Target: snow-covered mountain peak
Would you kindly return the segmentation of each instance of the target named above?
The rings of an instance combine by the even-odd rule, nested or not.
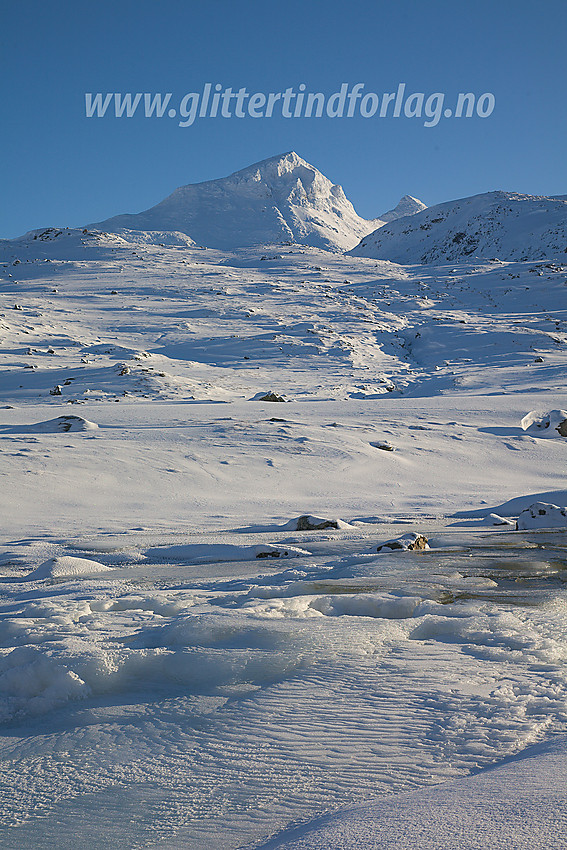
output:
[[[153,231],[175,230],[185,233],[198,243],[210,247],[228,249],[250,245],[290,241],[332,250],[349,250],[377,225],[359,216],[339,185],[335,185],[316,168],[292,151],[257,162],[224,178],[180,187],[162,202],[139,214],[117,216],[95,225],[109,232],[126,228],[130,230]]]
[[[387,223],[409,215],[413,215],[427,208],[426,204],[415,197],[405,194],[394,208],[378,216],[378,219]]]

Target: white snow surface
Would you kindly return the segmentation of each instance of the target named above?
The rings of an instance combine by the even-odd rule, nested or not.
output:
[[[404,195],[394,208],[378,216],[378,220],[387,223],[409,215],[413,215],[428,208],[423,202],[409,195]]]
[[[26,433],[62,433],[86,431],[92,431],[98,428],[97,424],[76,415],[63,415],[44,422],[23,425],[5,426],[0,426],[0,432],[7,434]]]
[[[563,410],[554,410],[543,414],[536,411],[529,412],[521,421],[521,426],[527,433],[539,437],[560,439],[567,437],[567,411]]]
[[[29,574],[27,578],[30,580],[47,579],[57,579],[96,574],[96,573],[109,571],[111,568],[103,564],[89,559],[70,556],[62,556],[48,559]]]
[[[183,186],[152,208],[137,214],[118,215],[91,226],[121,233],[123,228],[135,231],[181,231],[201,245],[213,248],[230,249],[246,246],[290,241],[327,249],[344,250],[354,247],[362,237],[376,226],[374,222],[361,218],[345,195],[341,186],[334,184],[313,166],[292,151],[256,163],[224,178]]]
[[[517,522],[517,526],[519,530],[532,529],[541,529],[558,528],[567,529],[567,508],[544,502],[535,502],[519,514]]]
[[[280,838],[261,845],[261,850],[368,850],[405,850],[409,848],[434,848],[438,850],[477,850],[484,847],[492,847],[501,850],[533,850],[537,848],[563,849],[567,832],[567,812],[565,806],[565,795],[567,791],[567,739],[563,737],[551,743],[528,748],[522,756],[506,761],[503,765],[480,772],[469,779],[447,782],[435,787],[364,803],[327,815],[308,825],[291,830]]]
[[[416,266],[344,256],[299,244],[223,251],[123,232],[63,230],[0,243],[0,415],[2,544],[0,554],[0,842],[4,848],[241,848],[303,841],[298,846],[463,847],[476,819],[483,848],[550,846],[564,830],[559,805],[567,728],[566,530],[514,529],[519,513],[537,502],[567,507],[564,438],[544,439],[522,420],[567,410],[567,268],[559,263],[472,260]],[[376,552],[383,542],[417,533],[429,538],[429,550]],[[338,527],[297,530],[300,516],[337,520]],[[285,404],[250,400],[269,390],[288,399]]]
[[[351,252],[353,256],[376,258],[405,264],[455,262],[469,258],[487,258],[503,260],[553,260],[564,261],[567,248],[567,200],[558,198],[543,197],[500,191],[494,191],[432,206],[411,216],[394,220],[364,237]]]

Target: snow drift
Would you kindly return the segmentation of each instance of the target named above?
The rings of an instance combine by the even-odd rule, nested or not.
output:
[[[70,556],[61,556],[47,560],[28,575],[28,579],[32,580],[53,579],[74,578],[84,576],[89,576],[99,573],[108,571],[112,568],[93,560]]]
[[[532,411],[525,416],[521,421],[521,427],[529,434],[533,436],[554,438],[561,437],[567,437],[567,411],[558,409],[543,414]]]

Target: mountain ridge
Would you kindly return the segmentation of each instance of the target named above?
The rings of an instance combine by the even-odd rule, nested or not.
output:
[[[381,259],[404,264],[450,262],[471,258],[496,258],[508,261],[564,258],[567,251],[567,201],[560,196],[538,196],[496,190],[438,204],[413,215],[390,222],[364,237],[358,245],[348,253],[353,256]]]

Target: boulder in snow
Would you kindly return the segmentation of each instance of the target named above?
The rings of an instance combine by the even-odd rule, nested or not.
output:
[[[13,426],[3,429],[3,433],[41,433],[45,434],[90,431],[98,429],[97,424],[78,416],[72,415],[63,415],[52,420],[26,425],[19,425]]]
[[[8,428],[2,429],[5,434],[64,434],[68,431],[96,431],[98,425],[94,422],[90,422],[81,416],[58,416],[57,419],[50,419],[46,422],[36,422],[32,425],[14,425]]]
[[[276,546],[269,544],[262,544],[255,547],[255,556],[257,559],[272,558],[281,558],[298,557],[302,555],[310,555],[311,553],[300,548],[287,546],[287,547]]]
[[[518,518],[516,526],[517,530],[562,528],[567,529],[567,508],[543,502],[536,502],[521,512]]]
[[[285,403],[285,398],[273,392],[270,392],[260,397],[256,400],[262,401],[271,402]]]
[[[567,437],[567,411],[559,409],[555,409],[546,413],[539,413],[535,411],[529,412],[521,421],[521,426],[526,432],[532,436],[554,438],[559,437]]]
[[[327,520],[317,517],[307,515],[303,515],[298,518],[296,522],[296,530],[300,531],[309,530],[319,530],[329,528],[339,529],[338,520]]]
[[[398,550],[411,551],[429,549],[428,539],[423,535],[411,532],[395,539],[389,540],[377,547],[377,552],[381,552],[385,553]]]

